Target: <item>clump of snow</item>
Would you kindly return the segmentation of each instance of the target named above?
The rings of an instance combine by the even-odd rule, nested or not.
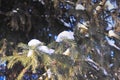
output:
[[[17,10],[12,10],[13,13],[17,13]]]
[[[33,39],[28,42],[28,46],[37,46],[41,44],[42,44],[42,42],[36,39]]]
[[[76,5],[75,9],[78,10],[85,10],[85,7],[81,4],[76,4]]]
[[[108,11],[112,11],[112,10],[117,8],[116,3],[113,4],[109,1],[111,0],[107,0],[105,4],[105,6]]]
[[[59,33],[57,38],[56,41],[56,42],[60,42],[64,40],[65,39],[69,39],[74,40],[74,33],[70,31],[64,31],[60,33]]]
[[[51,49],[44,45],[43,44],[42,42],[36,39],[33,39],[28,42],[28,46],[31,47],[29,50],[28,55],[27,53],[27,57],[30,57],[34,52],[34,48],[35,48],[42,52],[49,54],[50,54],[54,53],[54,49]],[[33,48],[32,48],[32,47],[33,47]]]
[[[50,54],[54,53],[55,50],[53,49],[51,49],[46,46],[39,46],[38,49],[39,51],[52,55]]]

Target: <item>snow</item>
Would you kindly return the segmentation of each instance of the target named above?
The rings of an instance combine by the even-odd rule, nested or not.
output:
[[[43,45],[42,42],[36,39],[33,39],[29,41],[28,44],[29,47],[33,47],[37,49],[42,52],[49,54],[50,54],[54,53],[54,49],[51,49],[46,46]],[[29,49],[27,56],[28,57],[29,57],[34,53],[34,49]]]
[[[54,49],[51,49],[46,46],[39,46],[37,49],[40,51],[51,55],[52,54],[54,53]]]
[[[57,38],[56,41],[57,42],[61,42],[65,39],[69,39],[74,40],[74,33],[70,31],[64,31],[60,33],[59,33]]]
[[[102,70],[105,76],[106,75],[107,77],[108,73],[105,68],[101,67]]]
[[[85,61],[86,61],[93,67],[97,70],[100,70],[99,65],[91,59],[90,58],[86,58]]]
[[[84,59],[93,67],[97,70],[102,70],[102,71],[104,75],[108,75],[108,73],[105,68],[102,67],[91,59],[89,58]]]
[[[110,29],[114,28],[115,24],[115,22],[112,17],[112,16],[107,15],[109,14],[105,14],[106,18],[105,20],[107,21],[108,27],[107,25],[106,30],[112,30]],[[107,18],[107,16],[108,16],[108,17]]]
[[[101,6],[97,6],[96,9],[98,11],[102,9],[102,7]]]
[[[117,8],[117,6],[115,2],[114,3],[113,5],[110,1],[111,0],[107,0],[105,4],[106,8],[108,11],[112,11],[112,10]]]
[[[71,24],[66,22],[62,19],[59,20],[65,25],[63,26],[70,27],[71,27]]]
[[[113,30],[109,30],[108,35],[110,37],[112,37],[116,35]]]
[[[78,10],[85,10],[85,7],[84,6],[80,4],[76,4],[76,5],[75,9]]]
[[[41,44],[42,44],[42,42],[36,39],[33,39],[28,42],[28,46],[37,46]]]
[[[79,23],[77,24],[78,28],[85,29],[87,30],[89,28],[85,27],[87,26],[87,23],[84,22],[83,24]]]
[[[29,57],[33,55],[34,52],[35,51],[30,49],[27,55],[27,57]]]
[[[110,37],[114,37],[118,39],[120,39],[119,35],[116,34],[113,30],[109,30],[108,35]]]
[[[47,71],[48,79],[50,79],[52,75],[51,69],[48,69]]]
[[[17,10],[12,10],[13,13],[17,13]]]
[[[107,36],[105,37],[109,45],[119,50],[120,50],[120,48],[115,44],[115,40],[111,39],[110,40]]]
[[[114,66],[114,64],[112,62],[109,66],[110,68]]]
[[[70,48],[68,48],[64,53],[63,51],[63,55],[70,55]]]
[[[40,2],[44,5],[45,5],[45,2],[42,0],[37,0]]]
[[[114,51],[111,51],[111,56],[113,59],[114,55]]]

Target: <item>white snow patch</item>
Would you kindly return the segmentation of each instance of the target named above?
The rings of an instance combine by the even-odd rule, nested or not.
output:
[[[85,10],[85,7],[84,6],[80,4],[76,4],[76,5],[75,9],[78,10]]]
[[[46,46],[40,46],[37,48],[38,50],[51,55],[52,54],[53,54],[55,50],[53,49],[51,49]]]
[[[69,39],[74,40],[74,33],[70,31],[64,31],[60,33],[59,33],[57,38],[56,41],[56,42],[60,42],[64,40],[65,39]]]
[[[28,46],[37,46],[41,44],[42,44],[42,42],[36,39],[33,39],[28,42]]]

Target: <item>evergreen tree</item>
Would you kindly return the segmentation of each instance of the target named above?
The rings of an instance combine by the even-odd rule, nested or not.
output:
[[[19,1],[19,0],[13,1],[15,0],[10,0],[7,2],[3,0],[0,0],[0,7],[1,11],[0,12],[1,16],[0,23],[2,27],[0,28],[1,38],[7,38],[2,40],[1,39],[0,47],[1,45],[0,56],[3,62],[6,62],[7,66],[6,72],[7,76],[7,80],[11,79],[16,80],[25,80],[26,75],[30,74],[31,77],[35,73],[38,77],[33,80],[119,80],[120,76],[119,69],[120,71],[119,57],[120,43],[119,45],[120,36],[119,38],[120,10],[120,5],[119,0],[67,0],[69,1],[63,0],[23,0]],[[73,35],[68,35],[74,37],[74,39],[70,39],[64,34],[60,41],[55,41],[55,36],[64,30],[68,30],[73,31]],[[39,45],[32,47],[25,44],[32,38],[36,38],[45,43],[41,44],[43,45]],[[41,50],[39,50],[38,46],[43,46],[47,49],[55,49],[54,53],[50,54]],[[27,56],[30,50],[31,50],[32,56]],[[12,35],[18,35],[14,38],[11,38]],[[24,33],[26,35],[20,35]]]

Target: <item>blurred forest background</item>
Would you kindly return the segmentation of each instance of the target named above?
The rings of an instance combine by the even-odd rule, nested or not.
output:
[[[120,80],[120,58],[119,60],[120,54],[120,0],[0,0],[0,60],[0,80]],[[34,49],[34,57],[27,57],[26,54],[28,53],[29,47],[27,44],[31,39],[37,39],[41,41],[45,45],[50,48],[54,49],[56,51],[52,55],[46,54],[43,52],[39,52]],[[62,31],[66,31],[70,32],[70,31],[74,33],[74,40],[66,39],[61,42],[55,42],[58,36]],[[69,55],[64,54],[65,51],[69,52]]]

